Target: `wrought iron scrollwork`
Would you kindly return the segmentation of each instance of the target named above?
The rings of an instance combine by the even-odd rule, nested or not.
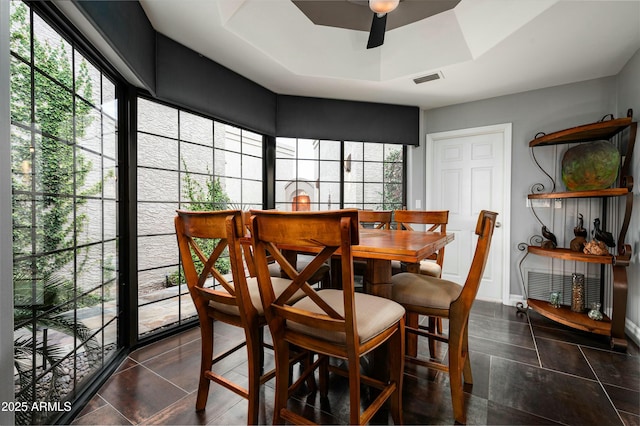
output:
[[[555,192],[556,185],[555,181],[551,176],[540,164],[537,159],[535,155],[535,150],[532,146],[531,151],[531,152],[533,160],[537,167],[541,170],[543,174],[547,176],[550,181],[552,185],[552,187],[551,192]],[[544,188],[544,185],[542,185],[542,188]]]

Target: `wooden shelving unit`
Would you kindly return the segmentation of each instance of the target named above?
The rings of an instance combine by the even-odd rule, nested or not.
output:
[[[569,307],[565,306],[555,308],[548,302],[529,298],[528,303],[529,307],[546,317],[557,322],[573,328],[601,335],[609,336],[611,333],[611,320],[605,315],[602,321],[595,321],[588,317],[587,313],[578,313],[571,311]]]
[[[628,110],[627,117],[601,121],[571,128],[548,134],[539,134],[528,144],[532,148],[562,144],[591,142],[615,137],[628,129],[627,135],[626,152],[621,153],[624,161],[620,171],[619,183],[617,187],[599,190],[562,192],[532,193],[528,195],[528,199],[565,199],[626,197],[626,209],[618,240],[618,253],[600,256],[575,252],[565,248],[545,248],[530,244],[526,246],[527,253],[567,261],[575,261],[602,265],[602,268],[609,267],[613,268],[613,295],[612,318],[604,317],[603,321],[595,321],[589,318],[586,313],[575,313],[565,306],[556,309],[547,301],[528,297],[527,303],[529,307],[547,318],[576,329],[610,337],[611,345],[614,349],[625,351],[627,346],[624,330],[628,286],[626,269],[631,257],[631,247],[624,242],[629,225],[633,200],[633,178],[631,174],[631,159],[637,134],[637,123],[632,121],[632,111]]]

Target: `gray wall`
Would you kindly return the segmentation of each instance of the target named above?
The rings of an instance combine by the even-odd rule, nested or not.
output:
[[[11,181],[10,130],[9,90],[10,60],[9,43],[9,1],[0,0],[0,319],[0,402],[14,401],[13,368],[13,314],[12,261]],[[0,424],[7,425],[14,423],[13,413],[0,410]]]
[[[540,233],[539,226],[526,206],[526,198],[533,183],[541,182],[549,188],[549,180],[541,173],[532,160],[528,143],[540,131],[551,132],[596,121],[612,112],[616,117],[625,116],[627,108],[633,107],[637,116],[640,112],[640,90],[637,76],[640,75],[640,54],[636,53],[634,57],[620,74],[616,76],[538,90],[424,111],[420,147],[410,149],[410,157],[408,205],[413,207],[416,199],[420,199],[425,206],[425,142],[427,134],[446,131],[505,123],[513,123],[512,144],[511,213],[511,240],[508,248],[511,252],[510,291],[512,295],[522,295],[521,283],[517,264],[523,255],[517,248],[518,243],[528,241],[531,236]],[[627,239],[634,248],[634,263],[629,269],[630,291],[627,306],[627,326],[640,325],[639,310],[640,298],[638,286],[640,271],[638,264],[640,210],[637,206]],[[547,171],[555,169],[549,166],[553,153],[548,154],[539,149],[536,153],[538,159]],[[633,173],[638,181],[640,173],[638,165],[638,153],[636,148]],[[638,186],[636,182],[635,203],[639,207]],[[555,176],[557,182],[562,180]]]
[[[631,173],[634,178],[634,208],[628,234],[627,241],[632,246],[632,254],[631,265],[627,268],[629,287],[629,291],[627,307],[627,329],[632,331],[635,336],[640,336],[640,215],[640,141],[636,140],[635,150],[632,159],[632,166]],[[618,116],[624,115],[629,107],[634,111],[635,122],[640,118],[640,50],[638,50],[625,66],[618,76],[617,87],[617,96]]]

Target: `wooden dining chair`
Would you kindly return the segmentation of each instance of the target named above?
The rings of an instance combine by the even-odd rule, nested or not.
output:
[[[358,210],[358,220],[361,227],[364,228],[370,227],[376,229],[390,229],[392,218],[392,211],[374,210]]]
[[[326,263],[320,267],[312,277],[308,281],[311,285],[318,286],[321,288],[331,288],[331,281],[332,283],[330,263]],[[308,265],[312,258],[304,254],[298,254],[296,260],[296,269],[299,271]],[[283,273],[279,265],[270,258],[269,267],[271,276],[278,277],[287,277]],[[251,213],[250,211],[242,211],[242,218],[243,222],[249,231],[249,220]]]
[[[426,231],[439,232],[446,233],[449,211],[396,210],[394,213],[394,219],[397,224],[397,230],[403,230],[414,231],[414,225],[425,225]],[[411,271],[441,279],[445,250],[443,247],[430,256],[420,262],[418,271]],[[441,318],[430,317],[428,320],[428,326],[431,332],[442,333],[442,322]],[[406,264],[395,260],[392,264],[392,275],[404,272],[409,272],[410,267]],[[406,323],[413,327],[417,326],[420,317],[414,313],[407,313]],[[433,355],[436,349],[434,340],[429,339],[428,343],[430,352]],[[407,346],[411,355],[416,355],[417,348],[412,343]]]
[[[464,407],[463,378],[465,383],[472,384],[472,376],[468,350],[468,324],[469,314],[480,284],[488,257],[497,215],[497,213],[482,210],[479,215],[475,232],[478,236],[475,252],[467,278],[463,286],[453,282],[422,274],[412,273],[401,273],[392,277],[392,299],[404,306],[408,313],[445,318],[449,321],[448,336],[434,332],[421,326],[406,325],[406,332],[448,343],[448,365],[433,359],[427,360],[416,357],[407,356],[407,362],[432,368],[449,373],[452,402],[455,422],[466,423],[466,414]]]
[[[256,278],[247,279],[240,240],[245,234],[240,211],[236,210],[201,212],[177,211],[175,226],[185,279],[198,314],[201,331],[201,357],[200,374],[196,405],[197,412],[206,407],[211,380],[240,395],[248,400],[247,424],[256,424],[258,420],[260,385],[276,375],[274,370],[262,375],[265,319]],[[246,346],[247,350],[248,366],[248,388],[243,387],[214,372],[213,365]],[[219,321],[242,328],[246,337],[244,342],[214,357],[214,321]],[[229,281],[215,266],[227,246],[233,280]],[[276,295],[289,286],[290,280],[275,277],[273,281]],[[304,295],[300,292],[291,296],[291,302],[298,299]],[[247,270],[254,270],[250,256],[247,260]]]
[[[390,229],[391,225],[393,211],[371,210],[358,210],[358,220],[361,228],[366,229],[366,228],[375,229]],[[364,277],[367,269],[367,261],[365,260],[356,259],[354,262],[354,275]]]
[[[285,420],[297,424],[308,424],[313,421],[287,408],[289,375],[286,362],[291,345],[300,347],[320,355],[312,367],[329,365],[327,356],[347,360],[348,371],[331,369],[348,377],[350,401],[349,424],[366,424],[388,399],[394,424],[402,424],[402,386],[404,362],[404,308],[389,299],[354,292],[352,244],[358,244],[358,210],[342,210],[340,211],[303,212],[252,211],[251,230],[256,262],[257,274],[266,315],[274,346],[276,362],[276,387],[273,424],[278,424]],[[340,256],[342,289],[314,289],[307,281],[317,268],[333,256]],[[360,358],[386,343],[388,356],[377,371],[389,370],[389,379],[382,380],[364,376],[360,368]],[[272,255],[293,281],[279,297],[275,292],[273,278],[268,272],[267,254]],[[299,273],[288,261],[281,248],[301,248],[319,254]],[[361,412],[361,384],[379,389],[380,393],[366,409]],[[304,291],[307,296],[290,306],[284,303],[289,296],[300,290]]]
[[[407,210],[396,210],[394,213],[394,219],[397,224],[397,229],[413,231],[415,225],[427,225],[425,230],[435,232],[441,232],[445,233],[448,221],[449,211],[429,211]],[[445,251],[444,247],[426,259],[420,262],[419,273],[439,278],[441,277]],[[396,272],[407,272],[407,265],[402,265],[399,269],[396,264]]]

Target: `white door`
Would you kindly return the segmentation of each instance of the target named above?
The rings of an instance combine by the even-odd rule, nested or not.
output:
[[[429,210],[450,210],[447,231],[455,233],[455,240],[446,247],[443,278],[463,284],[468,272],[475,248],[475,227],[480,210],[490,210],[499,213],[485,272],[478,293],[477,299],[497,301],[509,304],[509,219],[511,143],[511,123],[490,126],[437,133],[427,135],[426,205]]]

